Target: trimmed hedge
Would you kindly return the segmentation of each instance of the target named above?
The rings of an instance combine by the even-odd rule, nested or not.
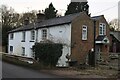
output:
[[[62,44],[48,43],[37,43],[33,46],[33,50],[35,54],[35,58],[39,60],[38,61],[44,65],[49,66],[47,65],[52,66],[56,66],[57,62],[58,62],[58,60],[62,54],[63,45]]]

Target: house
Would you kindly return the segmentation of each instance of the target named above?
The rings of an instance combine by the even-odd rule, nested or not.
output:
[[[105,15],[101,15],[99,16],[95,16],[91,18],[95,20],[96,20],[96,50],[95,48],[96,52],[96,60],[99,60],[97,61],[102,60],[107,61],[108,60],[109,50],[110,46],[109,48],[111,42],[110,41],[110,31],[109,26],[104,16]]]
[[[115,53],[120,53],[120,31],[113,31],[111,32],[110,33],[111,41],[110,52]]]
[[[9,31],[9,47],[8,51],[10,55],[11,54],[29,57],[33,58],[34,56],[32,49],[32,47],[36,42],[40,42],[46,40],[50,40],[56,43],[60,43],[64,44],[62,52],[62,55],[58,61],[59,62],[55,65],[58,66],[69,66],[68,61],[77,61],[77,64],[85,63],[86,61],[86,59],[90,50],[93,49],[94,45],[94,25],[93,20],[96,20],[96,43],[98,52],[99,52],[103,55],[107,55],[109,50],[109,28],[104,16],[90,17],[84,12],[80,12],[82,13],[76,13],[68,15],[62,17],[45,20],[44,15],[40,13],[38,14],[37,15],[38,18],[35,24],[31,23],[32,24],[27,24],[30,22],[26,21],[25,20],[25,25],[19,28]],[[69,60],[67,57],[68,55],[70,58]]]

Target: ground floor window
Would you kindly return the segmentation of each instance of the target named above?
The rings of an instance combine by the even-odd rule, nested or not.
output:
[[[34,59],[35,55],[32,48],[30,48],[31,56],[32,57],[33,57]]]
[[[22,56],[25,56],[25,47],[22,47]]]
[[[13,52],[13,46],[10,46],[10,52]]]

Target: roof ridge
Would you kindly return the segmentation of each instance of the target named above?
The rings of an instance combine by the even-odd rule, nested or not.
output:
[[[54,20],[54,19],[58,19],[66,17],[77,14],[80,14],[80,11],[79,13],[75,13],[63,16],[59,17],[56,17],[44,20],[41,22],[45,21]],[[38,23],[42,23],[40,22],[38,21]]]

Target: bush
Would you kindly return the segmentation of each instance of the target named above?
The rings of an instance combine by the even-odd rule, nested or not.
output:
[[[62,44],[48,43],[37,43],[33,46],[33,50],[35,54],[35,58],[40,60],[38,61],[47,66],[55,66],[57,64],[58,60],[62,54],[62,48],[63,48]]]

